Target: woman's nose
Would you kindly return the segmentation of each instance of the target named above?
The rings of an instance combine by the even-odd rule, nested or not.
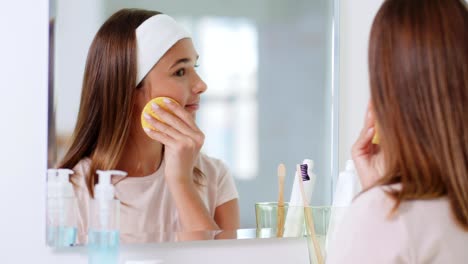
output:
[[[196,72],[195,84],[194,82],[193,91],[196,94],[200,94],[206,91],[207,90],[207,86],[205,82],[201,79],[199,75]]]

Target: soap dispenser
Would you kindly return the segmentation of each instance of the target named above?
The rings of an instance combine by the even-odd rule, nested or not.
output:
[[[360,193],[362,189],[359,178],[356,172],[353,160],[348,160],[344,171],[340,172],[337,181],[336,188],[334,193],[332,207],[330,216],[328,232],[327,231],[326,245],[328,248],[329,243],[333,240],[337,229],[343,219],[348,207],[350,206],[355,196]]]
[[[349,206],[354,198],[362,189],[359,178],[356,172],[353,160],[347,160],[345,170],[341,172],[338,177],[335,192],[333,198],[333,207],[344,207]]]
[[[77,206],[75,197],[73,187],[70,181],[70,175],[73,174],[73,171],[69,169],[57,169],[58,176],[57,181],[57,218],[58,222],[56,246],[59,247],[67,247],[72,246],[76,243],[77,229]]]
[[[74,172],[68,169],[48,169],[47,174],[47,204],[46,223],[46,242],[49,247],[65,247],[74,246],[76,239],[77,228],[76,221],[76,212],[77,208],[73,188],[69,180],[69,176]]]
[[[126,172],[115,170],[101,171],[103,170],[97,170],[98,178],[98,182],[95,186],[94,193],[94,198],[91,202],[90,210],[90,218],[88,234],[88,248],[89,264],[116,264],[118,263],[120,216],[120,201],[114,198],[115,190],[111,182],[111,175],[127,176]]]
[[[51,247],[55,247],[57,239],[58,222],[57,188],[58,183],[57,174],[57,169],[47,169],[47,191],[46,214],[46,244]]]

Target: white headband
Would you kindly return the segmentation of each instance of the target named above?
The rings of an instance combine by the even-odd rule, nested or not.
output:
[[[191,38],[191,35],[170,16],[163,14],[159,14],[154,16],[153,16],[143,22],[136,30],[137,56],[137,76],[136,85],[138,85],[165,53],[178,41],[185,38]]]

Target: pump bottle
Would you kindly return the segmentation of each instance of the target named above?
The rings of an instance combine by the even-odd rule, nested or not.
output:
[[[76,222],[77,220],[76,216],[77,208],[73,188],[69,180],[69,178],[73,171],[68,169],[48,169],[47,174],[47,190],[46,237],[46,242],[49,247],[69,247],[74,245],[76,240],[77,226]]]
[[[46,215],[46,244],[51,247],[56,247],[56,241],[58,226],[58,215],[57,210],[58,212],[57,199],[57,184],[58,186],[57,170],[52,168],[47,170],[47,192]]]
[[[88,234],[88,248],[89,264],[117,264],[118,262],[119,243],[120,209],[120,202],[115,197],[115,189],[111,182],[111,176],[114,175],[126,176],[128,174],[122,171],[112,170],[107,171],[97,170],[98,178],[98,182],[95,186],[94,193],[94,198],[91,202],[90,210],[90,218]]]
[[[334,238],[335,234],[338,227],[344,219],[343,218],[348,208],[351,204],[354,198],[362,189],[359,178],[355,170],[354,164],[352,160],[348,160],[344,171],[340,172],[337,181],[335,192],[333,196],[333,203],[330,216],[328,232],[327,233],[326,244],[327,248],[329,244]]]
[[[57,243],[57,247],[67,247],[72,246],[76,243],[77,229],[77,206],[75,197],[73,187],[70,181],[70,175],[73,174],[73,171],[69,169],[57,169],[58,174],[57,183],[57,206],[58,210],[57,212],[58,216]]]

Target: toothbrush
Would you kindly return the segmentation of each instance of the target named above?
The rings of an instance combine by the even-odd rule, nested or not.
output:
[[[294,179],[293,187],[290,201],[285,223],[284,237],[298,237],[302,236],[304,232],[303,228],[304,218],[304,213],[301,207],[304,201],[301,195],[299,185],[299,181],[303,181],[302,182],[304,186],[306,201],[307,202],[311,199],[314,189],[316,179],[316,175],[312,171],[314,164],[313,160],[308,159],[304,159],[301,170],[296,172]]]
[[[323,258],[318,240],[317,239],[312,212],[308,202],[307,203],[307,198],[304,189],[304,184],[302,179],[305,177],[304,172],[307,172],[307,164],[305,167],[303,163],[303,165],[297,165],[296,168],[298,176],[298,177],[302,177],[299,180],[299,184],[302,197],[303,198],[304,212],[308,229],[309,229],[314,248],[316,254],[317,260],[319,264],[323,264]]]
[[[284,181],[286,173],[286,169],[284,164],[280,163],[278,167],[277,172],[278,176],[279,192],[278,209],[277,214],[277,237],[283,237],[285,220],[284,209]]]

